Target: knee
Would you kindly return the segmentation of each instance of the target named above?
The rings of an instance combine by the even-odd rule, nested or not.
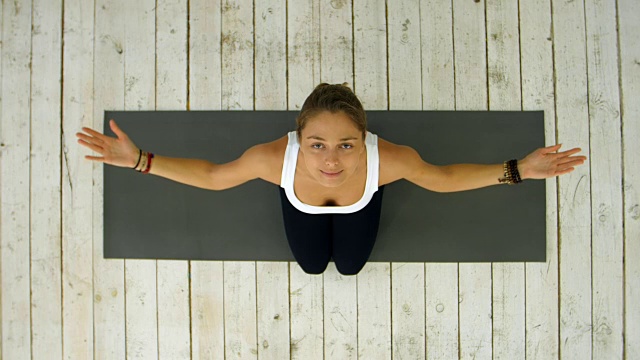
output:
[[[364,266],[364,264],[359,265],[355,265],[349,264],[347,265],[336,263],[336,267],[338,271],[341,275],[348,276],[350,276],[357,275],[361,270]]]
[[[312,264],[308,263],[302,264],[303,263],[298,263],[304,272],[310,275],[319,275],[323,273],[326,269],[328,265],[328,262],[323,264],[322,263],[318,263]]]

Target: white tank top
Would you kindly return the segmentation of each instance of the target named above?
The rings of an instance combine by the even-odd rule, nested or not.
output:
[[[294,179],[300,145],[298,141],[296,130],[288,133],[288,142],[285,154],[280,186],[284,189],[288,199],[293,206],[304,213],[313,214],[338,213],[344,214],[357,212],[365,207],[370,201],[374,194],[378,189],[379,171],[379,167],[378,136],[367,131],[365,141],[367,160],[367,176],[364,194],[362,198],[354,204],[347,206],[314,206],[303,203],[297,198],[294,189]]]

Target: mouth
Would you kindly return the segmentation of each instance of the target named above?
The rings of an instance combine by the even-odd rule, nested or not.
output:
[[[334,177],[338,177],[342,172],[343,171],[335,172],[326,172],[321,170],[321,173],[327,177],[334,178]]]

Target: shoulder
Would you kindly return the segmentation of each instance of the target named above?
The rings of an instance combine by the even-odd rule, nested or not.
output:
[[[246,151],[243,155],[258,171],[258,176],[264,180],[279,185],[280,182],[285,153],[288,142],[288,136],[286,133],[285,135],[273,141],[265,143],[257,144],[246,150]]]
[[[405,179],[412,178],[415,173],[420,169],[424,162],[417,151],[410,146],[395,144],[378,137],[378,149],[380,161],[380,185],[385,185],[401,179]]]

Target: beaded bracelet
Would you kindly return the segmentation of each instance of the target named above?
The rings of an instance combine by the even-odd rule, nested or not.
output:
[[[517,160],[513,159],[503,163],[503,170],[504,178],[498,178],[499,183],[506,183],[510,185],[517,184],[522,182],[522,180],[517,167]]]

